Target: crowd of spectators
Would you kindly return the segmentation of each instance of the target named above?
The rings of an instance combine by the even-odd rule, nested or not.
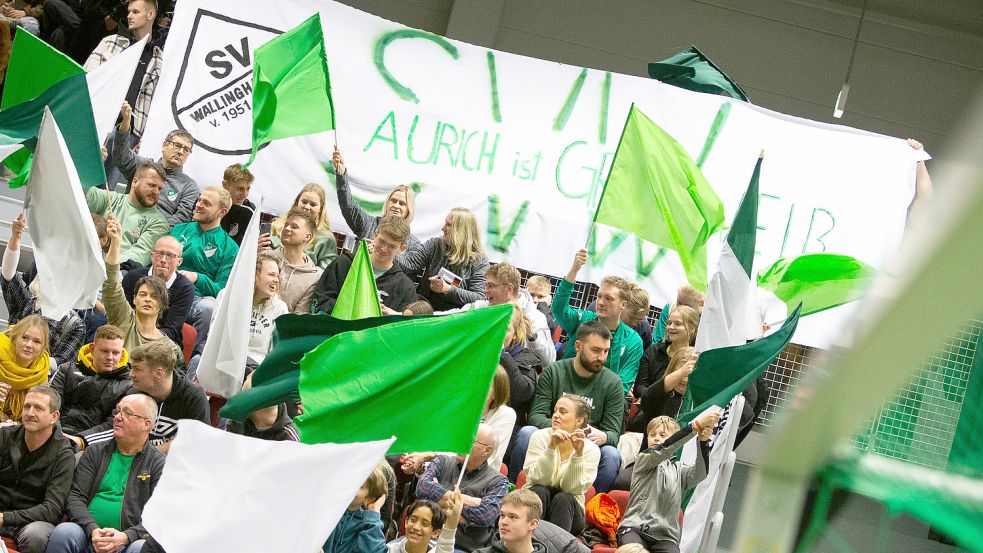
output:
[[[248,198],[254,175],[237,163],[214,177],[221,187],[197,182],[182,170],[194,152],[195,138],[183,129],[170,132],[161,145],[140,143],[159,74],[162,51],[173,5],[153,0],[16,0],[0,3],[0,33],[17,26],[40,36],[90,69],[149,36],[114,132],[103,138],[109,186],[90,188],[85,196],[102,248],[107,276],[95,306],[54,321],[41,316],[36,271],[18,272],[22,235],[28,230],[22,214],[14,222],[0,270],[0,282],[11,325],[0,336],[0,533],[22,553],[93,550],[99,553],[161,549],[141,523],[142,510],[154,491],[181,419],[195,419],[255,439],[298,440],[293,420],[303,406],[285,403],[256,411],[244,422],[218,420],[196,378],[218,300],[230,285],[229,277],[249,219],[263,216]],[[368,213],[351,195],[355,179],[337,149],[333,156],[338,207],[356,238],[365,240],[384,315],[442,315],[507,303],[513,307],[497,370],[469,456],[410,452],[384,459],[361,488],[322,550],[422,553],[426,551],[586,551],[587,501],[597,493],[625,489],[631,497],[617,538],[624,551],[678,551],[680,498],[707,475],[709,443],[720,415],[709,411],[683,427],[676,420],[696,358],[693,348],[705,297],[686,283],[652,321],[648,292],[625,278],[610,275],[601,281],[595,302],[580,310],[571,303],[577,275],[588,260],[587,250],[574,251],[571,268],[557,284],[538,274],[523,282],[521,271],[507,262],[489,263],[474,213],[464,208],[449,209],[440,235],[421,241],[411,230],[417,203],[411,186],[394,186],[378,215]],[[243,389],[251,387],[251,373],[270,352],[277,317],[283,314],[330,314],[353,263],[352,251],[341,251],[329,219],[325,189],[314,183],[303,186],[288,212],[273,221],[259,237]],[[693,466],[678,461],[674,452],[696,437],[700,452]],[[928,177],[922,162],[918,170],[921,191]],[[740,425],[754,424],[753,411]],[[753,383],[745,393],[760,393]]]

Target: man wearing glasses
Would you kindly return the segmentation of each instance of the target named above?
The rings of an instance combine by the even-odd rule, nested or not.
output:
[[[192,151],[194,140],[189,132],[182,130],[172,130],[165,138],[159,163],[163,166],[166,175],[165,184],[157,204],[157,208],[171,227],[191,220],[193,211],[199,195],[199,189],[197,183],[183,172],[183,167]],[[152,160],[137,155],[135,151],[128,146],[128,135],[131,129],[132,109],[128,103],[124,102],[120,111],[121,122],[117,128],[114,139],[112,155],[114,163],[128,181],[132,180],[138,167],[143,163]]]
[[[155,241],[169,232],[170,226],[165,218],[156,208],[166,177],[165,169],[158,163],[148,160],[138,165],[132,176],[130,189],[127,194],[105,190],[99,187],[90,187],[85,193],[87,205],[90,212],[106,217],[112,213],[120,223],[122,231],[120,257],[122,269],[129,269],[145,265],[150,261],[150,257]]]
[[[161,331],[179,345],[182,345],[182,328],[189,315],[195,295],[195,285],[176,269],[183,261],[181,244],[174,236],[166,235],[158,239],[150,256],[151,262],[149,266],[131,270],[123,277],[122,284],[128,302],[133,305],[135,284],[143,277],[152,274],[164,281],[169,293],[169,306],[161,315],[161,319],[158,325]]]
[[[464,473],[460,486],[464,507],[461,513],[462,523],[458,527],[454,543],[455,550],[473,551],[491,544],[503,497],[508,493],[508,481],[497,468],[490,467],[487,462],[497,446],[495,431],[488,424],[481,423],[478,427],[473,445],[469,456],[440,455],[435,457],[419,479],[415,494],[417,498],[439,502],[442,507],[446,507],[453,489],[463,469]],[[404,472],[412,468],[404,465]],[[410,454],[427,456],[427,454]]]
[[[165,461],[165,456],[150,444],[149,436],[157,417],[157,403],[149,395],[133,394],[120,400],[113,412],[113,435],[111,440],[87,448],[82,454],[76,467],[66,506],[69,521],[59,524],[51,534],[46,551],[56,553],[85,550],[89,544],[93,550],[134,553],[141,551],[148,534],[142,523],[142,512],[160,478]]]

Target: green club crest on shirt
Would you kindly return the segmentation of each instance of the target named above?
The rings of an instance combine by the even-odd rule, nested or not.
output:
[[[208,244],[203,247],[203,252],[205,256],[209,258],[213,256],[217,249],[216,245],[212,244]]]

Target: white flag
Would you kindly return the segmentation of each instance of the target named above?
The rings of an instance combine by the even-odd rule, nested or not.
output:
[[[49,109],[45,106],[32,171],[28,182],[24,205],[29,231],[33,240],[41,292],[40,303],[42,315],[58,321],[74,308],[92,308],[106,275],[98,237],[84,198],[79,177],[63,136]]]
[[[203,551],[224,551],[240,553],[263,553],[273,550],[282,551],[315,552],[321,548],[363,483],[395,439],[360,443],[309,445],[286,441],[267,441],[224,432],[197,421],[181,419],[177,436],[170,449],[164,473],[142,515],[144,526],[168,553],[199,553]]]
[[[738,395],[731,402],[719,422],[711,443],[708,475],[695,489],[685,510],[679,547],[681,553],[696,553],[705,535],[706,526],[715,513],[710,512],[714,496],[718,494],[726,494],[729,483],[721,480],[720,475],[722,467],[728,453],[733,450],[743,411],[746,407],[744,395]],[[686,459],[686,451],[683,453],[684,462],[693,462]],[[723,499],[719,504],[722,510]],[[696,441],[692,440],[687,445]]]
[[[102,142],[112,130],[117,119],[122,105],[148,38],[145,38],[127,48],[98,67],[88,72],[86,76],[98,139]]]
[[[240,391],[243,382],[250,330],[250,325],[254,288],[260,215],[262,208],[261,201],[250,220],[228,279],[228,285],[219,296],[211,324],[210,331],[200,359],[197,378],[206,391],[227,398]]]

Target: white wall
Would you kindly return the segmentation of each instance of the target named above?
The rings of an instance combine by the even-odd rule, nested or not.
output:
[[[815,120],[835,122],[895,136],[919,138],[936,157],[933,172],[947,159],[947,149],[983,81],[983,37],[933,26],[873,11],[877,3],[868,11],[855,61],[846,115],[839,121],[832,119],[832,107],[844,79],[860,14],[859,7],[826,1],[754,0],[624,0],[619,2],[596,0],[494,0],[501,17],[489,17],[467,24],[471,14],[488,12],[487,0],[345,0],[350,5],[393,20],[441,34],[450,34],[454,37],[506,51],[588,67],[646,76],[648,62],[665,58],[694,43],[743,87],[754,103],[778,111]],[[983,2],[968,2],[960,6],[983,12]],[[977,12],[966,17],[978,20]]]

